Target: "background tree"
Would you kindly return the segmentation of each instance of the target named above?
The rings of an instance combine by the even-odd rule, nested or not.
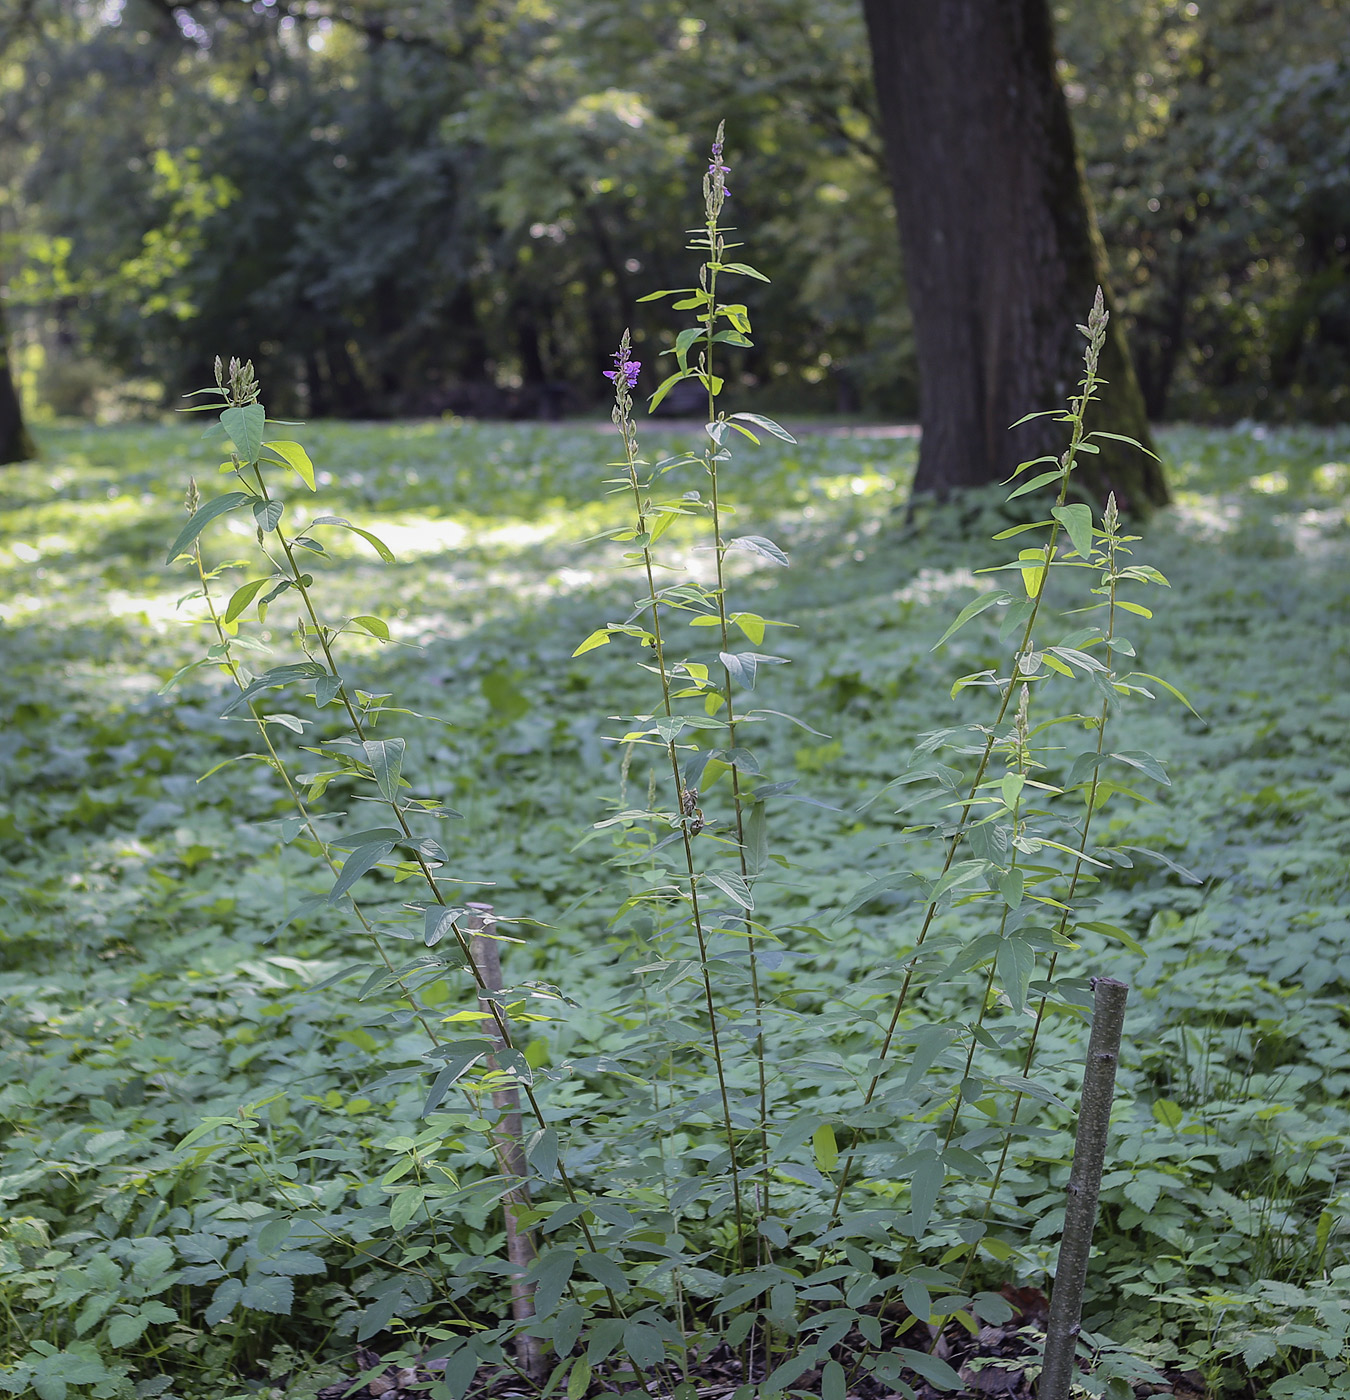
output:
[[[29,460],[35,455],[35,448],[24,424],[19,397],[11,368],[3,306],[0,302],[0,465]]]
[[[757,342],[726,365],[738,407],[910,417],[917,413],[917,357],[873,92],[867,32],[858,0],[568,0],[272,0],[244,6],[235,0],[26,0],[0,10],[0,174],[11,341],[44,406],[75,414],[137,401],[155,409],[197,383],[216,349],[254,357],[280,410],[354,416],[419,413],[535,414],[596,407],[605,357],[640,293],[671,280],[683,247],[682,196],[697,183],[708,137],[690,114],[724,114],[736,164],[732,207],[776,279],[749,292]],[[1084,0],[1055,8],[1063,85],[1151,415],[1340,418],[1350,403],[1350,196],[1341,174],[1350,158],[1350,93],[1340,0]],[[640,308],[633,329],[649,363],[664,345],[650,307]],[[972,55],[956,52],[962,82],[979,79]]]
[[[1068,109],[1056,78],[1051,17],[1047,0],[1014,0],[995,6],[980,0],[865,0],[881,121],[902,243],[918,356],[923,434],[915,490],[945,497],[957,490],[1006,479],[1022,460],[1060,451],[1062,433],[1043,417],[1008,431],[1031,408],[1051,407],[1064,401],[1080,373],[1081,344],[1072,327],[1084,314],[1106,272],[1077,162]],[[1118,318],[1114,318],[1102,359],[1104,377],[1114,383],[1094,426],[1148,441],[1148,424]],[[1125,506],[1141,509],[1167,501],[1162,474],[1152,459],[1112,449],[1095,458],[1088,480],[1103,495],[1112,489]]]

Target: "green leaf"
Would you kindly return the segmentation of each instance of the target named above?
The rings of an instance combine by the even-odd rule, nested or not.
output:
[[[782,566],[787,566],[789,562],[788,556],[779,546],[766,537],[758,535],[746,535],[727,541],[726,550],[737,549],[752,553]]]
[[[746,276],[767,283],[772,280],[751,266],[740,262],[722,263],[718,270]]]
[[[928,1353],[899,1347],[893,1354],[906,1366],[932,1385],[941,1390],[960,1390],[964,1384],[959,1374],[945,1361]]]
[[[302,662],[273,667],[252,682],[229,703],[221,713],[223,719],[267,689],[302,679],[316,679],[327,674],[322,665],[316,662]]]
[[[377,787],[386,801],[394,803],[398,796],[402,766],[407,743],[402,739],[397,739],[365,741],[363,745],[366,760],[371,767]]]
[[[231,622],[241,614],[257,594],[273,580],[269,577],[251,580],[235,591],[228,603],[222,619],[226,623]]]
[[[1063,525],[1069,536],[1074,549],[1082,560],[1088,560],[1092,552],[1093,517],[1091,508],[1085,504],[1072,504],[1053,507],[1051,514]]]
[[[766,823],[767,819],[765,803],[761,801],[754,804],[744,829],[746,864],[751,875],[758,875],[765,869],[768,859]]]
[[[1180,1126],[1184,1118],[1184,1112],[1176,1102],[1165,1098],[1160,1098],[1153,1103],[1152,1110],[1153,1116],[1157,1121],[1170,1129],[1174,1130]]]
[[[820,1395],[822,1400],[846,1400],[847,1390],[846,1375],[842,1366],[838,1361],[830,1359],[822,1369]]]
[[[274,531],[283,514],[283,506],[280,501],[272,500],[255,500],[253,507],[253,512],[257,526],[265,532]]]
[[[740,906],[748,910],[754,910],[754,901],[749,887],[739,873],[709,871],[700,876],[702,880],[715,886]]]
[[[933,646],[930,650],[935,651],[940,647],[957,631],[972,619],[995,605],[1005,604],[1011,601],[1011,595],[1004,591],[996,591],[981,595],[966,606]]]
[[[1104,921],[1092,921],[1075,925],[1075,927],[1095,932],[1120,943],[1132,952],[1144,956],[1144,949],[1132,935],[1115,925]]]
[[[581,1400],[589,1393],[592,1374],[591,1364],[584,1355],[577,1358],[568,1376],[566,1392],[567,1400]]]
[[[703,327],[684,328],[678,335],[673,350],[682,371],[687,371],[687,356],[690,347],[705,335],[705,331]],[[668,351],[662,353],[672,353]]]
[[[205,526],[215,519],[236,509],[255,498],[244,492],[229,492],[200,507],[189,519],[175,540],[166,556],[165,563],[170,564],[187,551],[187,547],[195,541]]]
[[[571,656],[576,657],[608,644],[611,638],[608,626],[595,629],[574,651]]]
[[[639,304],[653,301],[672,296],[684,296],[694,293],[696,289],[690,288],[681,288],[656,291],[645,295],[636,299]]]
[[[665,1358],[665,1347],[660,1332],[649,1324],[631,1321],[624,1328],[624,1350],[637,1366],[648,1373],[653,1372]]]
[[[658,387],[651,397],[648,404],[648,412],[652,413],[668,394],[675,384],[693,375],[694,371],[686,370],[680,370],[663,381]]]
[[[140,1338],[149,1325],[150,1317],[137,1314],[120,1314],[109,1321],[107,1334],[108,1342],[115,1350],[128,1346]]]
[[[362,537],[374,548],[381,559],[387,563],[395,563],[395,556],[390,548],[372,533],[353,524],[345,518],[330,516],[320,516],[312,520],[310,528],[322,525],[334,525],[348,530]]]
[[[929,902],[935,902],[944,894],[951,890],[981,877],[989,868],[987,860],[968,860],[954,863],[938,881],[929,896]]]
[[[1043,583],[1045,572],[1046,554],[1043,548],[1019,551],[1019,566],[1022,571],[1022,582],[1028,597],[1033,599],[1039,595]]]
[[[764,619],[757,614],[748,612],[738,612],[732,614],[728,620],[739,628],[753,644],[758,645],[763,643],[766,623]]]
[[[425,1198],[424,1190],[415,1186],[402,1189],[394,1196],[389,1209],[389,1220],[390,1228],[397,1232],[403,1231],[423,1205]]]
[[[245,1285],[239,1300],[243,1307],[274,1314],[287,1315],[291,1312],[294,1293],[294,1286],[291,1277],[271,1274],[254,1275]]]
[[[1021,485],[1008,494],[1007,500],[1011,500],[1030,493],[1051,482],[1060,480],[1062,476],[1062,471],[1058,469],[1042,473]]]
[[[730,415],[731,420],[750,423],[777,438],[788,443],[796,444],[796,439],[785,429],[775,421],[761,415],[741,412]]]
[[[359,615],[351,618],[350,621],[358,625],[381,641],[388,641],[390,637],[389,627],[382,619],[371,615]]]
[[[298,443],[291,441],[272,441],[264,445],[279,458],[298,473],[305,484],[312,492],[316,491],[315,475],[312,463],[304,447]]]
[[[333,905],[362,876],[384,859],[393,849],[394,841],[382,841],[356,849],[344,863],[341,871],[328,895],[327,902]]]
[[[246,405],[229,407],[222,412],[220,418],[221,425],[232,441],[238,454],[245,465],[252,465],[257,462],[261,448],[266,417],[265,410],[261,404],[255,403]]]
[[[1160,457],[1133,437],[1103,430],[1097,430],[1086,435],[1091,438],[1102,438],[1117,441],[1133,447],[1156,461],[1162,461]]]
[[[997,882],[999,890],[1009,910],[1016,910],[1022,902],[1024,890],[1024,873],[1019,869],[1014,868],[1000,875]]]
[[[999,532],[991,537],[995,541],[1001,541],[1032,530],[1043,528],[1052,524],[1051,520],[1040,520],[1016,525]]]
[[[815,1130],[812,1136],[813,1154],[816,1165],[822,1173],[829,1174],[837,1168],[839,1156],[836,1139],[832,1126],[828,1123],[822,1123]]]
[[[945,1179],[945,1168],[937,1154],[931,1150],[914,1153],[911,1161],[915,1163],[910,1180],[910,1227],[913,1238],[917,1241],[926,1231]]]
[[[1170,694],[1177,699],[1193,714],[1199,719],[1202,718],[1184,694],[1174,686],[1160,677],[1149,673],[1135,672],[1123,679],[1129,680],[1138,677],[1153,682],[1161,686]]]
[[[1013,936],[1000,940],[996,956],[996,969],[1002,987],[1008,995],[1014,1011],[1020,1014],[1025,1009],[1027,989],[1035,968],[1035,951],[1029,943]]]
[[[214,1327],[229,1317],[242,1297],[243,1285],[238,1278],[227,1278],[218,1285],[204,1315],[207,1325]]]
[[[1170,779],[1159,761],[1150,754],[1140,751],[1119,751],[1111,753],[1111,757],[1131,766],[1164,785],[1170,786]]]

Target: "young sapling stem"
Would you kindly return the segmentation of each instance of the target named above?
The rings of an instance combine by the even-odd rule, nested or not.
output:
[[[1069,1400],[1084,1293],[1101,1184],[1128,989],[1127,983],[1104,977],[1093,980],[1094,1010],[1070,1179],[1067,1190],[1065,1218],[1049,1314],[1043,1365],[1037,1389],[1038,1400]]]

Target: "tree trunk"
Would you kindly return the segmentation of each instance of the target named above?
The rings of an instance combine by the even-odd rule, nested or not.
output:
[[[1022,415],[1062,404],[1081,376],[1083,342],[1074,326],[1085,318],[1098,284],[1105,285],[1104,256],[1078,163],[1067,104],[1057,81],[1049,0],[865,0],[883,137],[900,231],[918,353],[923,434],[914,491],[940,497],[1005,479],[1025,460],[1064,449],[1064,427],[1042,418],[1008,432]],[[1113,489],[1122,507],[1141,513],[1168,500],[1160,465],[1132,449],[1106,442],[1100,455],[1084,461],[1079,484],[1100,498]],[[1151,442],[1143,402],[1118,320],[1113,318],[1100,365],[1108,386],[1087,425]]]
[[[3,304],[0,304],[0,465],[32,460],[36,455],[36,450],[24,424],[17,389],[11,370]]]

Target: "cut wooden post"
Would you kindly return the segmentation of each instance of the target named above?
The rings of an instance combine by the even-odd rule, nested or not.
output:
[[[501,1115],[490,1135],[501,1174],[517,1183],[501,1198],[508,1259],[515,1269],[510,1282],[513,1319],[524,1325],[534,1316],[534,1287],[523,1277],[537,1256],[532,1231],[518,1227],[517,1215],[531,1207],[527,1162],[523,1147],[523,1133],[519,1091],[514,1085],[492,1093],[493,1103]],[[472,958],[482,980],[479,992],[480,1008],[491,1015],[495,1004],[487,993],[501,991],[502,977],[498,944],[491,935],[495,922],[492,905],[471,903],[467,906],[472,912],[465,924],[472,935]],[[514,1341],[517,1358],[522,1370],[534,1381],[543,1380],[544,1370],[540,1339],[521,1332]],[[484,1022],[486,1034],[493,1040],[496,1053],[507,1049],[492,1019]],[[498,1053],[488,1055],[489,1068],[494,1071],[500,1068]],[[496,1009],[505,1020],[505,1008],[497,1004]]]
[[[1101,1183],[1128,988],[1127,984],[1111,978],[1093,979],[1094,1011],[1062,1235],[1050,1305],[1043,1364],[1037,1388],[1037,1400],[1069,1400],[1081,1321],[1082,1304]]]

